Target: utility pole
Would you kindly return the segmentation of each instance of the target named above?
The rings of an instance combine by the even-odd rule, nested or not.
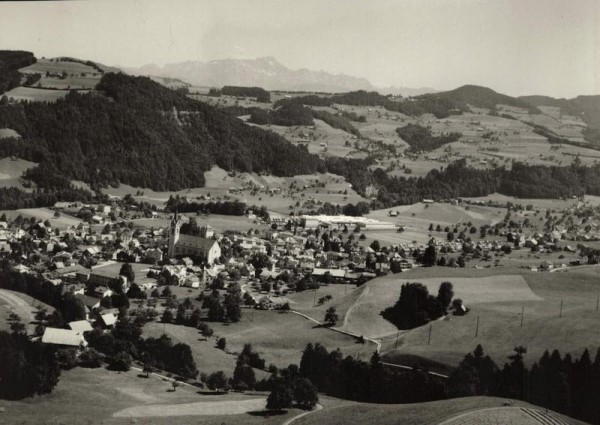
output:
[[[476,330],[475,337],[478,337],[478,333],[479,327],[480,316],[477,316]]]
[[[560,309],[559,318],[562,318],[563,302],[563,300],[561,300]]]
[[[429,331],[428,341],[428,345],[430,345],[432,330],[432,324],[430,324]]]
[[[399,331],[398,329],[397,333],[395,345],[394,351],[398,350],[397,349],[399,336]]]
[[[521,322],[520,327],[524,326],[523,325],[524,319],[524,314],[525,308],[524,306],[522,307]]]
[[[596,311],[600,310],[599,309],[600,303],[600,290],[599,288],[597,296]]]
[[[314,290],[314,294],[313,307],[316,303],[316,299],[317,289]]]

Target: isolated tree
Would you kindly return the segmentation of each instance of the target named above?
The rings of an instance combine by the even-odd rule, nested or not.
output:
[[[325,323],[329,326],[333,326],[337,324],[338,318],[335,307],[332,306],[327,309],[325,316]]]
[[[375,252],[379,252],[381,248],[380,244],[378,240],[374,240],[370,245],[370,248],[374,250]]]
[[[132,267],[130,263],[126,263],[124,264],[123,264],[120,270],[119,275],[126,277],[129,284],[133,283],[135,280],[135,274]]]
[[[429,245],[425,250],[425,251],[422,258],[422,262],[424,266],[428,267],[432,266],[436,264],[437,256],[437,254],[435,246],[431,245]]]
[[[437,298],[440,305],[443,310],[446,311],[450,305],[451,302],[454,295],[453,287],[452,283],[448,282],[442,282],[439,288]]]
[[[217,348],[222,349],[220,350],[225,350],[226,346],[227,343],[226,338],[222,337],[217,341]]]
[[[165,309],[161,318],[161,322],[166,323],[171,323],[173,320],[173,314],[171,310],[167,309]]]

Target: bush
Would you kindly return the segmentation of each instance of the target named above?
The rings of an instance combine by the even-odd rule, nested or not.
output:
[[[125,352],[118,352],[114,357],[110,358],[109,363],[109,369],[116,371],[129,371],[131,366],[132,360],[131,356]]]
[[[93,348],[89,348],[79,356],[79,366],[87,368],[97,368],[101,366],[102,362],[102,358],[99,352]]]
[[[69,348],[64,348],[57,351],[57,359],[61,368],[65,370],[69,370],[77,366],[77,362],[75,349]]]

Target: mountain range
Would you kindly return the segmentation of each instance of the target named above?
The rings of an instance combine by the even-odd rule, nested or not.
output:
[[[432,88],[417,88],[395,87],[379,88],[370,83],[367,79],[343,74],[333,74],[323,71],[316,71],[305,69],[293,70],[285,66],[271,56],[254,59],[227,59],[204,62],[198,61],[191,61],[168,64],[162,67],[154,64],[150,64],[137,68],[120,67],[126,72],[133,75],[164,77],[180,79],[195,86],[210,87],[220,87],[229,85],[242,86],[256,86],[271,90],[322,92],[337,93],[358,90],[378,91],[385,94],[412,96],[434,92]]]

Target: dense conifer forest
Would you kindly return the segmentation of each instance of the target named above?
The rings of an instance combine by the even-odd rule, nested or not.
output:
[[[21,51],[0,50],[0,95],[18,86],[20,83],[22,76],[18,71],[18,69],[28,66],[36,62],[36,59],[31,52]]]

